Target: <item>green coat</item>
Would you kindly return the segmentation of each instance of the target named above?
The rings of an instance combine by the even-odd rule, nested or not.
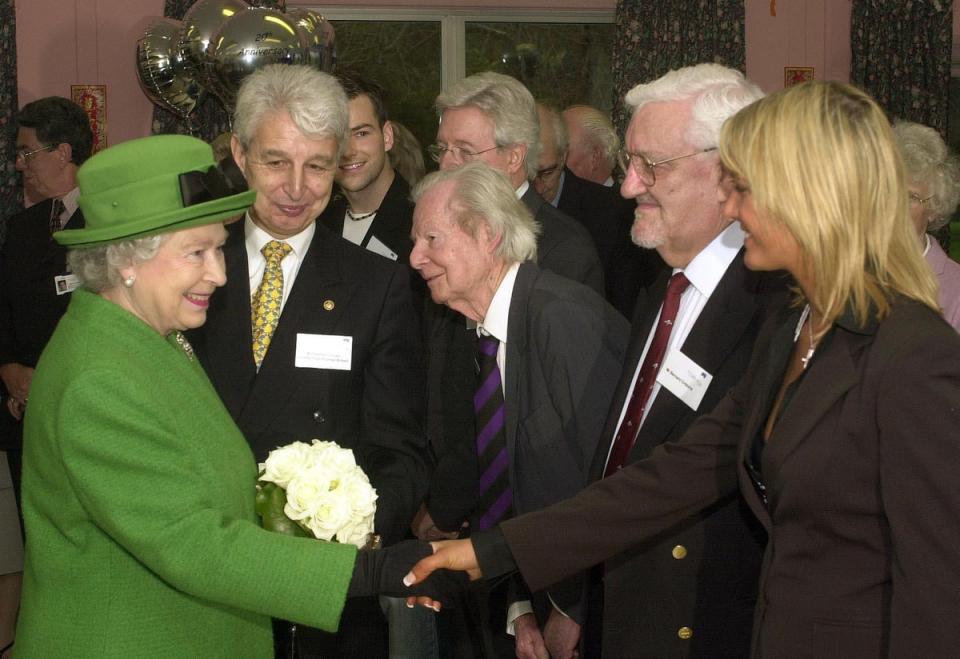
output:
[[[270,615],[329,630],[337,628],[355,558],[355,547],[268,533],[258,526],[254,510],[256,465],[246,443],[202,371],[172,339],[167,340],[118,305],[79,289],[41,358],[31,390],[25,429],[23,496],[28,543],[16,657],[272,657]]]

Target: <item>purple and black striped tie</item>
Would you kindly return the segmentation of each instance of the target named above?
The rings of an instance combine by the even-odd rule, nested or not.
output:
[[[474,405],[477,432],[476,443],[480,475],[476,511],[480,514],[478,528],[482,530],[493,526],[501,520],[509,516],[512,505],[512,492],[509,480],[508,458],[505,433],[505,409],[500,370],[496,360],[499,342],[495,337],[482,335],[478,339],[479,384],[474,397]]]

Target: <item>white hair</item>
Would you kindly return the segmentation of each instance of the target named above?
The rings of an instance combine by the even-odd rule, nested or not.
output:
[[[911,122],[897,122],[892,126],[904,160],[907,177],[917,184],[926,185],[932,198],[927,202],[926,207],[930,214],[927,231],[935,231],[947,223],[960,202],[960,163],[955,155],[951,153],[938,132],[934,128]]]
[[[763,92],[739,71],[713,63],[705,63],[673,70],[652,82],[637,85],[626,94],[625,101],[634,113],[649,102],[672,102],[693,99],[692,114],[686,137],[687,141],[696,148],[705,149],[718,146],[720,133],[723,123],[741,109],[763,97]]]

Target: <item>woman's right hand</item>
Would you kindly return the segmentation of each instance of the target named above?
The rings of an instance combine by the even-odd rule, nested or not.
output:
[[[430,542],[433,549],[433,554],[422,559],[416,563],[404,579],[404,584],[410,586],[421,582],[437,569],[443,569],[467,572],[471,580],[478,580],[482,575],[476,556],[472,542],[468,539],[456,540]]]

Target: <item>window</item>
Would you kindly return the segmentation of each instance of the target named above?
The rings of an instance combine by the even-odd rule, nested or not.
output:
[[[547,16],[540,12],[498,10],[496,14],[426,10],[324,10],[316,7],[336,28],[337,67],[354,70],[385,87],[392,117],[410,128],[424,146],[433,142],[437,126],[432,102],[442,89],[471,74],[487,70],[510,74],[525,83],[536,98],[562,108],[573,103],[588,103],[609,111],[613,101],[611,61],[614,32],[614,12],[561,13]]]

